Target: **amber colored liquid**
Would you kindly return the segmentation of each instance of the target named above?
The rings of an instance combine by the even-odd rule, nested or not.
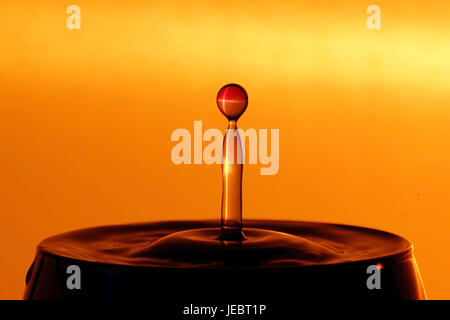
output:
[[[107,265],[108,267],[86,266],[94,274],[119,274],[128,279],[131,291],[141,290],[145,296],[147,292],[141,281],[150,281],[149,286],[156,288],[159,293],[166,291],[168,296],[173,297],[169,284],[182,288],[189,284],[195,270],[206,270],[202,278],[197,278],[193,286],[210,286],[210,282],[221,280],[225,283],[216,290],[218,294],[236,293],[234,286],[228,286],[227,281],[239,282],[246,281],[255,275],[242,273],[242,270],[265,270],[260,279],[257,274],[251,286],[245,289],[260,295],[265,282],[274,296],[278,296],[276,291],[286,287],[280,280],[284,277],[286,282],[299,281],[312,294],[317,283],[337,294],[349,290],[351,295],[358,296],[358,292],[368,292],[366,287],[343,282],[339,279],[353,278],[370,263],[385,261],[393,265],[413,262],[411,244],[403,238],[385,232],[361,228],[318,223],[271,221],[248,221],[244,227],[242,223],[242,148],[236,122],[247,106],[247,95],[241,86],[229,85],[221,89],[218,96],[219,109],[230,121],[223,145],[221,223],[206,221],[186,221],[140,224],[95,228],[76,231],[49,238],[41,243],[38,250],[39,270],[47,270],[46,286],[54,283],[55,290],[49,290],[35,282],[28,287],[25,296],[29,298],[45,298],[67,294],[50,274],[64,272],[62,265],[69,262],[50,261],[48,256]],[[388,279],[394,296],[418,298],[421,294],[414,266],[409,265],[403,268],[392,267]],[[405,286],[396,284],[394,268],[400,269],[399,278],[410,272],[405,284],[412,279],[415,285],[398,294],[397,289]],[[137,279],[134,271],[121,270],[116,266],[146,267],[144,272],[149,274]],[[103,292],[103,283],[93,278],[91,286],[94,293]],[[122,283],[112,283],[117,286],[116,293],[123,292]],[[173,269],[177,269],[176,275],[169,272]],[[311,272],[312,267],[320,273]],[[324,293],[316,290],[320,296]],[[364,277],[357,276],[358,281]],[[119,281],[113,277],[113,282]]]
[[[244,89],[237,84],[229,84],[220,90],[217,99],[219,110],[228,118],[228,127],[223,143],[222,188],[221,226],[208,224],[198,228],[198,222],[186,226],[181,223],[151,224],[140,226],[130,226],[97,228],[96,232],[88,231],[81,231],[51,238],[42,243],[41,247],[57,254],[107,263],[167,267],[226,267],[235,266],[257,268],[314,265],[322,265],[370,259],[406,250],[410,247],[409,243],[401,238],[385,233],[347,227],[324,224],[303,224],[300,229],[293,224],[271,221],[265,221],[242,228],[242,192],[243,158],[241,142],[237,128],[237,121],[247,108],[248,98]]]
[[[223,147],[222,183],[222,195],[221,218],[221,233],[220,240],[239,241],[243,239],[242,228],[242,182],[243,168],[241,140],[237,129],[236,120],[231,120],[224,138]]]
[[[223,87],[219,92],[217,98],[217,102],[219,109],[229,121],[228,127],[223,141],[222,188],[221,225],[221,233],[218,239],[226,241],[240,241],[244,239],[242,231],[242,188],[243,166],[243,157],[241,141],[237,127],[237,121],[247,108],[248,98],[246,92],[241,86],[234,84],[230,84]]]
[[[245,239],[241,241],[222,241],[217,239],[221,232],[218,221],[178,221],[99,227],[75,231],[48,238],[39,245],[35,261],[27,274],[27,284],[24,299],[155,299],[150,301],[190,302],[211,299],[216,303],[255,300],[260,301],[281,301],[284,305],[289,299],[297,301],[304,299],[421,299],[426,298],[412,252],[412,245],[406,240],[393,234],[370,229],[341,225],[288,221],[251,220],[244,222]],[[374,263],[382,266],[382,290],[368,290],[366,286],[366,268]],[[82,290],[68,290],[66,284],[68,265],[78,265],[82,271]]]
[[[219,227],[213,228],[215,222],[205,221],[167,222],[91,228],[55,236],[43,241],[40,245],[41,249],[50,253],[70,258],[113,264],[154,267],[185,268],[218,268],[234,266],[257,268],[278,267],[296,267],[310,265],[323,265],[373,259],[402,252],[409,249],[411,245],[405,239],[389,233],[362,228],[318,223],[271,221],[256,221],[247,222],[248,227],[244,228],[245,238],[241,241],[221,241],[217,239],[221,231]]]

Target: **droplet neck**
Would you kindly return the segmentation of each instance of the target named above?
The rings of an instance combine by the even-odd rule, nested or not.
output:
[[[220,240],[240,241],[243,240],[242,225],[242,175],[243,171],[242,156],[242,149],[239,134],[237,130],[236,121],[232,120],[229,124],[223,143],[222,185],[221,227],[221,231]]]

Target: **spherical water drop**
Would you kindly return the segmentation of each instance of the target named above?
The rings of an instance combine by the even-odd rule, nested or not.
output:
[[[221,88],[217,96],[217,104],[221,112],[226,116],[228,120],[237,120],[243,114],[247,107],[248,101],[248,97],[246,92],[242,86],[235,84],[228,84]]]

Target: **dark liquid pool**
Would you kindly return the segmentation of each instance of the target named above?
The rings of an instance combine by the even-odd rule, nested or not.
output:
[[[390,233],[366,228],[320,223],[285,221],[251,220],[244,222],[244,241],[222,241],[218,239],[220,232],[218,221],[176,221],[100,227],[79,230],[51,237],[40,243],[35,260],[27,275],[27,284],[24,299],[169,299],[173,301],[204,299],[220,300],[245,298],[250,299],[320,299],[328,298],[341,299],[423,299],[425,295],[413,254],[411,244],[403,238]],[[71,290],[67,288],[67,268],[71,265],[77,265],[81,271],[81,290]],[[375,264],[380,270],[381,289],[367,287],[367,279],[372,275],[366,270]]]

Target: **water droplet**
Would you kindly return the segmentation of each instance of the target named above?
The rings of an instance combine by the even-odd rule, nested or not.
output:
[[[244,88],[239,85],[235,84],[228,84],[221,88],[217,96],[217,104],[221,112],[226,116],[228,120],[238,120],[240,116],[244,113],[247,107],[248,103],[248,97],[246,92]]]

